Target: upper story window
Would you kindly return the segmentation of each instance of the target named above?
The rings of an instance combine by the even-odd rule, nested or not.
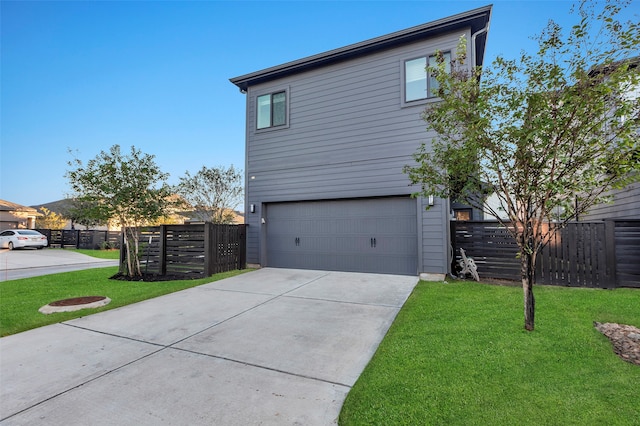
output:
[[[404,79],[405,83],[405,102],[409,102],[437,97],[437,91],[439,86],[435,76],[427,72],[427,66],[432,67],[437,66],[436,53],[427,57],[421,57],[405,61]],[[451,62],[451,52],[442,52],[444,60],[446,72],[450,72]]]
[[[287,121],[287,96],[286,91],[282,91],[263,95],[257,97],[257,129],[263,129],[285,125]]]

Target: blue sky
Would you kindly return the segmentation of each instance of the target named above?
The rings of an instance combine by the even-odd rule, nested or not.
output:
[[[171,175],[169,182],[174,184],[187,170],[193,173],[202,167],[233,166],[244,168],[244,143],[245,97],[228,79],[490,4],[492,1],[193,1],[43,1],[1,1],[0,198],[21,204],[35,206],[64,198],[69,188],[64,176],[72,149],[84,162],[117,143],[127,152],[131,145],[155,157],[160,168]],[[534,52],[535,44],[529,37],[539,33],[550,18],[567,26],[577,18],[569,13],[571,1],[495,1],[485,60],[490,61],[498,54],[515,58],[522,49]],[[628,10],[637,22],[640,11],[639,1]]]

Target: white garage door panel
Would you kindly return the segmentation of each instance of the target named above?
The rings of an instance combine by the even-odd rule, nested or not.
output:
[[[414,275],[417,271],[417,229],[415,200],[408,198],[371,199],[268,204],[267,209],[267,266],[279,267],[404,274]]]

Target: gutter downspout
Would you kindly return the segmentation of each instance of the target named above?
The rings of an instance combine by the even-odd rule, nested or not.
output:
[[[476,59],[477,52],[476,51],[476,40],[477,36],[483,33],[488,33],[488,32],[490,25],[490,15],[489,18],[485,27],[472,34],[472,47],[471,45],[472,51],[472,60],[475,68],[477,62]]]

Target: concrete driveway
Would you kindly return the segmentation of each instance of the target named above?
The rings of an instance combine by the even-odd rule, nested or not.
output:
[[[4,281],[63,272],[111,266],[117,266],[119,261],[94,258],[74,251],[58,249],[50,249],[46,248],[41,250],[31,249],[10,250],[6,249],[0,249],[0,281]]]
[[[0,339],[0,424],[5,425],[101,425],[124,424],[149,425],[326,425],[336,423],[344,398],[370,359],[400,309],[418,281],[417,277],[267,268],[109,311],[29,331]]]

